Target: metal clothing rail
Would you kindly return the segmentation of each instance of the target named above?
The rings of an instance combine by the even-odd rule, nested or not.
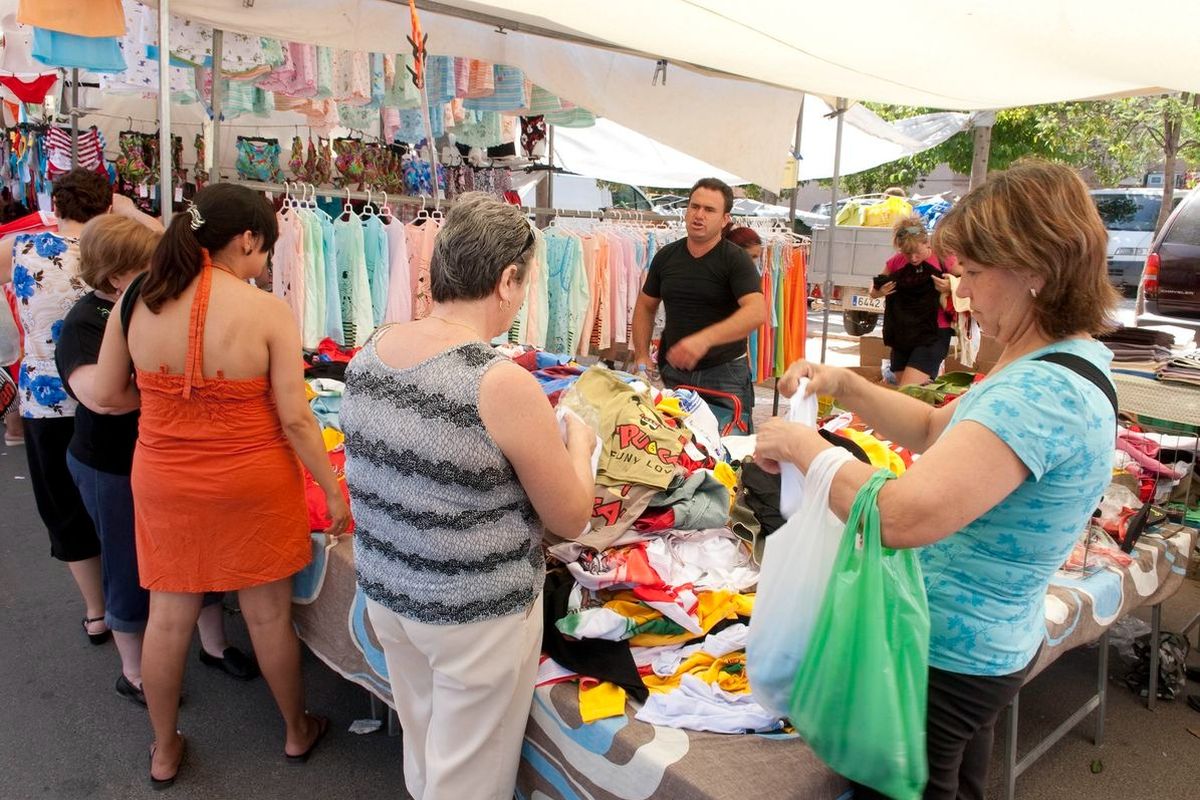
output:
[[[526,213],[533,215],[540,214],[552,217],[594,219],[608,221],[653,222],[683,222],[680,217],[617,209],[602,211],[586,211],[536,207],[516,206]],[[329,187],[314,187],[310,184],[299,182],[286,184],[243,180],[229,180],[225,182],[235,183],[260,191],[282,193],[303,187],[307,189],[309,193],[330,198],[340,198],[348,200],[379,200],[384,193],[379,190],[359,191]],[[388,202],[403,205],[414,205],[431,208],[453,207],[454,200],[442,200],[435,203],[434,198],[427,196],[393,195],[387,194]]]

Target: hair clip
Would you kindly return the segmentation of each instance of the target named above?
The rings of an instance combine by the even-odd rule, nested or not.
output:
[[[205,222],[198,207],[195,203],[190,203],[187,210],[191,217],[190,228],[195,232],[205,224]]]

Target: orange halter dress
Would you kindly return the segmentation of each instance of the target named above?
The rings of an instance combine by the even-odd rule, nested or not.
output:
[[[204,326],[211,290],[213,268],[206,258],[190,313],[188,345],[184,375],[136,370],[142,400],[139,434],[131,476],[135,505],[137,556],[142,587],[154,591],[194,593],[239,590],[292,576],[310,561],[311,549],[301,466],[281,427],[267,375],[248,379],[203,378]]]

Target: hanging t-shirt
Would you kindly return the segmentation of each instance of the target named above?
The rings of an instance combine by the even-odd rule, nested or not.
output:
[[[364,222],[364,251],[370,291],[373,321],[376,326],[382,323],[386,312],[390,274],[390,266],[388,234],[382,221],[377,215],[371,215]]]
[[[304,275],[303,289],[304,293],[302,344],[305,349],[315,349],[322,339],[326,320],[327,288],[326,290],[324,241],[322,227],[318,218],[312,211],[305,210],[298,214],[304,233],[303,271]]]
[[[962,674],[1000,676],[1025,668],[1045,638],[1045,598],[1050,577],[1063,564],[1111,480],[1114,422],[1112,407],[1103,393],[1085,378],[1059,365],[1034,359],[1053,352],[1075,354],[1107,372],[1113,353],[1093,340],[1066,340],[1035,351],[992,374],[959,400],[946,432],[967,421],[982,425],[1004,441],[1031,473],[1008,497],[958,532],[919,551],[931,618],[930,666]]]
[[[139,411],[119,415],[97,414],[81,403],[76,407],[74,432],[69,447],[70,453],[82,463],[101,472],[119,475],[130,475],[138,433]],[[106,325],[114,304],[89,291],[76,303],[64,320],[55,355],[56,365],[66,392],[75,397],[70,387],[69,378],[79,368],[97,363]]]
[[[332,217],[321,208],[314,212],[321,227],[324,259],[325,312],[324,335],[340,345],[345,345],[345,339],[342,315],[342,305],[334,226]]]
[[[397,220],[393,219],[384,226],[388,240],[389,274],[385,315],[384,322],[405,322],[413,319],[413,297],[410,289],[409,262],[405,226]]]
[[[665,309],[666,323],[662,334],[659,355],[659,365],[666,364],[666,355],[674,344],[688,336],[728,318],[738,311],[741,297],[762,292],[760,276],[753,262],[743,249],[724,239],[698,260],[688,251],[686,238],[667,244],[654,256],[642,291],[649,296],[662,299]],[[715,346],[696,365],[696,369],[706,369],[726,363],[746,354],[746,341],[740,340]]]
[[[370,285],[366,267],[364,238],[362,220],[355,214],[351,214],[349,220],[339,217],[334,223],[340,296],[342,301],[342,315],[346,346],[362,347],[374,329],[374,324],[370,298]]]

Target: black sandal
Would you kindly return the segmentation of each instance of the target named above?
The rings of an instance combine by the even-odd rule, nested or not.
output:
[[[106,617],[103,616],[92,618],[83,618],[81,624],[86,635],[90,643],[94,646],[102,645],[109,641],[111,637],[111,630],[107,628],[101,633],[95,634],[88,631],[88,625],[97,622],[103,622]]]
[[[300,754],[292,755],[285,753],[287,762],[293,764],[303,764],[307,762],[314,751],[328,732],[331,726],[329,718],[323,716],[313,715],[308,715],[318,724],[318,730],[317,734],[307,750]]]
[[[187,751],[187,743],[185,737],[178,730],[175,734],[179,737],[181,744],[181,755],[174,774],[170,778],[158,779],[154,777],[152,772],[153,758],[157,749],[157,745],[152,745],[150,752],[150,760],[151,766],[149,776],[152,790],[163,790],[170,787],[175,783],[183,764]]]

